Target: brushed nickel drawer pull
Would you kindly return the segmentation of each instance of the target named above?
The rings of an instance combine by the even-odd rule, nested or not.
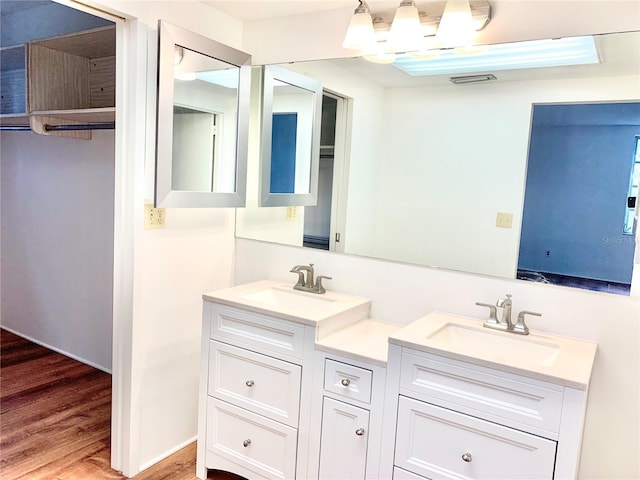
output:
[[[251,444],[251,440],[249,439],[247,439],[243,441],[243,446],[246,448],[247,447]]]
[[[247,380],[245,383],[247,387],[252,387],[254,384],[255,383],[254,380]]]
[[[341,380],[341,384],[346,387],[348,387],[350,384],[350,379],[346,378],[344,378]]]
[[[358,428],[357,430],[356,428],[355,434],[358,436],[363,436],[365,432],[365,429],[363,428]]]
[[[472,456],[471,454],[467,452],[468,453],[463,454],[462,457],[461,457],[464,462],[470,463],[472,460]]]

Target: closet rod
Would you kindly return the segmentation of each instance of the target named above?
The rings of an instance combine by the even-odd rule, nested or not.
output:
[[[45,124],[43,128],[47,131],[67,131],[90,130],[98,130],[115,129],[115,122],[108,122],[106,123],[76,124],[64,125],[51,125]],[[32,129],[29,125],[0,125],[0,130],[5,131],[28,131]]]
[[[0,125],[0,131],[30,131],[31,127],[28,125]]]
[[[98,130],[115,129],[115,122],[108,122],[106,123],[101,123],[79,124],[57,125],[51,125],[45,124],[43,128],[47,131],[66,131],[89,130]]]

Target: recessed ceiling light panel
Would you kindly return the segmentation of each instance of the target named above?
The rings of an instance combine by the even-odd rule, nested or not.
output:
[[[473,55],[462,55],[452,50],[444,50],[439,57],[427,60],[419,60],[407,55],[399,56],[393,65],[410,75],[415,76],[481,72],[503,70],[589,64],[594,64],[600,61],[594,38],[590,36],[564,38],[489,45],[480,53]]]

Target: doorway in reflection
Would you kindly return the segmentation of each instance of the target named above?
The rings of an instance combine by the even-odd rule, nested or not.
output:
[[[628,226],[629,181],[636,158],[637,137],[640,133],[640,103],[571,104],[534,105],[530,141],[521,237],[518,264],[518,278],[528,280],[628,295],[632,276],[636,226]]]
[[[338,99],[325,93],[322,102],[322,112],[319,172],[318,181],[318,199],[317,206],[305,207],[303,246],[318,249],[329,250],[330,244],[330,233],[332,200],[334,173],[335,149],[336,121]]]

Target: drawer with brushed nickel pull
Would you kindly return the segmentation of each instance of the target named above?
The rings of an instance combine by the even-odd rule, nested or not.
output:
[[[207,455],[214,454],[245,469],[256,472],[248,477],[256,479],[258,473],[260,478],[279,479],[295,479],[295,467],[297,430],[220,400],[210,397],[207,401],[207,422],[206,445]]]
[[[209,365],[208,394],[232,403],[293,427],[298,427],[299,402],[301,383],[301,366],[217,341],[210,341],[209,356]]]
[[[395,460],[395,466],[428,478],[466,478],[517,479],[553,479],[557,442],[543,438],[419,401],[401,396],[399,400]]]
[[[325,391],[331,392],[346,398],[353,399],[367,403],[371,402],[372,371],[367,369],[336,361],[329,359],[325,359],[324,384]]]

